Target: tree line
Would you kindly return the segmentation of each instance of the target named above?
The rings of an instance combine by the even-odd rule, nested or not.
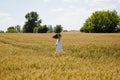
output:
[[[31,12],[26,14],[25,17],[26,21],[24,25],[23,24],[23,28],[21,32],[26,33],[45,33],[49,32],[50,33],[51,32],[60,33],[63,29],[62,25],[57,25],[53,28],[52,26],[42,25],[41,26],[42,21],[43,20],[39,19],[39,14],[38,16],[37,12],[32,12],[34,11]],[[20,32],[18,28],[15,27],[17,26],[13,27],[15,26],[10,26],[7,30],[8,33],[15,33]],[[18,26],[20,27],[19,24]]]
[[[81,29],[80,27],[80,32],[93,33],[109,33],[116,32],[120,32],[120,17],[115,10],[111,11],[107,10],[109,11],[96,11],[87,19],[86,20],[82,27]],[[63,31],[63,27],[61,25],[57,25],[54,27],[45,25],[41,25],[42,21],[42,19],[39,19],[39,14],[38,16],[37,12],[33,12],[33,11],[31,12],[26,14],[25,17],[26,21],[21,32],[26,33],[45,33],[50,32],[61,33],[59,32]],[[19,27],[19,25],[18,25],[14,27],[12,26],[7,29],[7,32],[20,32]]]

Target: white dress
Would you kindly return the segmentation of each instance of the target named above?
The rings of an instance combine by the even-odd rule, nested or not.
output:
[[[57,41],[57,44],[56,51],[62,51],[62,42],[59,38]]]

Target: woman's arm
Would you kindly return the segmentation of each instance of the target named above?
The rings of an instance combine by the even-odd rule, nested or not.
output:
[[[56,45],[57,47],[58,44],[58,40],[57,38]]]

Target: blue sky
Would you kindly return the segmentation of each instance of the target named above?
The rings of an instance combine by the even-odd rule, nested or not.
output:
[[[39,14],[39,18],[42,19],[42,24],[45,24],[54,26],[58,24],[60,24],[62,25],[64,29],[71,30],[78,30],[80,29],[87,18],[92,15],[93,12],[100,10],[115,10],[119,13],[117,14],[120,15],[120,9],[119,4],[120,6],[120,0],[1,0],[0,3],[0,30],[2,30],[6,31],[9,26],[12,26],[19,25],[23,26],[25,22],[26,21],[25,16],[28,12],[34,11],[38,13]]]

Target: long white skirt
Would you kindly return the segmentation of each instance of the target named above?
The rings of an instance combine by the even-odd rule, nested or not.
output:
[[[60,40],[57,45],[56,50],[57,51],[62,51],[62,41]]]

